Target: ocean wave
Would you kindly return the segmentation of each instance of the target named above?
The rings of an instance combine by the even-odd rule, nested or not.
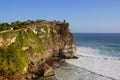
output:
[[[100,54],[100,50],[96,48],[86,47],[77,47],[76,55],[91,56],[94,57],[102,57],[104,56]]]
[[[79,58],[77,59],[72,59],[66,60],[67,62],[78,67],[83,68],[96,73],[99,74],[112,78],[114,79],[112,80],[120,80],[120,67],[119,69],[120,64],[120,60],[110,58],[96,57],[91,56],[79,55]]]
[[[77,47],[76,56],[84,56],[84,57],[94,57],[94,58],[102,58],[107,60],[107,59],[112,59],[112,60],[120,60],[120,57],[117,56],[117,55],[115,55],[115,51],[114,50],[111,50],[111,51],[107,49],[106,50],[103,50],[101,48],[83,47],[82,46],[81,47]],[[117,53],[116,53],[117,54]],[[114,55],[114,56],[113,56]]]

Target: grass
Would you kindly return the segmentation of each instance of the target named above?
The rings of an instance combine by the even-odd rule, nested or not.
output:
[[[6,48],[7,47],[0,47],[0,63],[1,67],[0,65],[0,71],[3,75],[6,74],[6,75],[13,74],[17,72],[20,73],[24,73],[24,69],[27,65],[27,59],[24,55],[23,51],[14,43],[15,44],[13,44]]]
[[[5,40],[12,37],[15,37],[15,33],[12,31],[8,31],[6,32],[0,33],[0,37],[1,37]]]
[[[32,54],[32,57],[35,59],[39,59],[40,57],[40,55],[42,55],[44,51],[44,50],[43,46],[42,46],[40,41],[38,37],[36,37],[38,36],[33,33],[35,32],[32,32],[29,28],[27,31],[21,30],[21,31],[16,33],[17,35],[15,42],[8,46],[7,47],[3,46],[0,47],[0,74],[2,75],[7,74],[7,75],[11,74],[20,73],[20,74],[24,73],[24,70],[28,65],[29,64],[28,59],[26,55],[27,54]],[[28,47],[27,52],[22,49],[24,47]],[[5,34],[7,35],[4,39],[7,39],[8,36],[9,39],[9,36],[8,35],[11,35],[9,34]]]

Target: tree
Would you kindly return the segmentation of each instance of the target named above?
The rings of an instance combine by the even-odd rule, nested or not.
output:
[[[9,24],[7,23],[2,23],[0,26],[0,31],[11,29],[9,27]]]

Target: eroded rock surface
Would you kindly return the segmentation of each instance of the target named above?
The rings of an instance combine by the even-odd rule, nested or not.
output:
[[[75,49],[76,51],[74,40],[72,35],[69,29],[69,24],[64,22],[47,22],[49,21],[36,22],[34,21],[29,24],[21,26],[25,26],[19,29],[14,30],[11,30],[0,32],[0,76],[1,80],[7,79],[9,80],[11,79],[7,76],[11,76],[15,75],[16,77],[21,75],[22,73],[23,77],[22,76],[21,79],[26,80],[36,79],[41,76],[49,76],[54,74],[51,67],[45,62],[52,58],[56,57],[61,59],[64,58],[72,58],[74,57]],[[18,78],[14,79],[17,80],[17,79]]]

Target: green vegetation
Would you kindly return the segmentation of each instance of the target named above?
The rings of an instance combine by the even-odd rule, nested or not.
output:
[[[11,31],[6,31],[8,32],[1,33],[0,36],[1,37],[5,40],[9,38],[15,37],[15,32]]]
[[[24,73],[24,69],[27,68],[28,64],[29,64],[28,59],[26,55],[29,54],[30,54],[32,58],[36,60],[39,59],[40,55],[44,52],[44,48],[41,46],[41,42],[40,42],[38,37],[29,29],[26,31],[22,30],[18,32],[17,33],[16,31],[17,35],[15,42],[8,46],[7,47],[3,46],[0,47],[0,74],[2,75],[6,74],[7,75],[17,73]],[[5,39],[11,35],[10,33],[9,36],[7,34],[6,37],[3,39]],[[25,50],[22,49],[25,47],[27,47],[27,49]],[[5,37],[5,34],[4,35]]]
[[[14,43],[12,44],[6,48],[7,47],[0,47],[0,69],[1,75],[7,74],[6,75],[12,74],[17,72],[20,73],[24,73],[24,70],[27,65],[27,59],[24,54],[24,53],[19,47],[18,45],[17,47],[17,43]]]
[[[65,37],[67,37],[69,33],[69,27],[68,29],[69,24],[64,22],[51,22],[43,20],[41,20],[31,21],[29,20],[24,22],[17,21],[10,24],[6,23],[4,23],[0,24],[0,45],[0,76],[6,76],[18,74],[24,74],[26,71],[27,68],[29,72],[29,68],[33,68],[33,71],[35,67],[37,70],[37,66],[36,68],[37,62],[40,67],[39,69],[41,69],[40,71],[40,72],[42,75],[44,71],[42,69],[45,68],[41,65],[45,63],[46,59],[47,58],[53,56],[52,51],[48,51],[47,53],[47,50],[51,49],[55,50],[53,49],[57,48],[57,50],[60,44],[63,45],[65,41],[66,38],[62,38]],[[43,77],[42,76],[41,80],[50,80],[49,78]],[[14,30],[9,30],[12,29]],[[48,54],[49,53],[51,54]]]
[[[7,23],[3,23],[1,24],[0,25],[0,31],[9,30],[11,29],[10,25]]]
[[[34,24],[45,24],[58,23],[58,24],[64,26],[62,27],[66,26],[70,25],[69,24],[65,22],[58,22],[60,21],[56,22],[58,21],[52,22],[44,20],[38,20],[34,21],[32,20],[28,20],[23,22],[19,21],[17,21],[10,23],[12,24],[4,23],[0,23],[0,31],[8,30],[12,29],[16,30],[17,29],[26,28],[26,27],[31,25]],[[65,23],[65,24],[64,25],[64,23]]]
[[[34,21],[32,20],[28,20],[23,22],[17,21],[10,23],[12,24],[5,23],[1,23],[0,26],[0,31],[9,30],[12,28],[16,30],[17,29],[25,28],[27,25],[35,24],[45,22],[45,20],[38,20]]]

